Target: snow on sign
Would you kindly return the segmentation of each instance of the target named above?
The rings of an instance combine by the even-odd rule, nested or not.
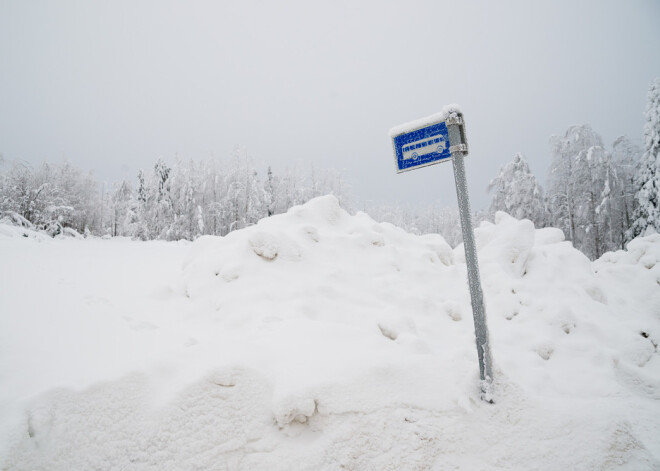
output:
[[[453,124],[462,124],[462,117],[457,107],[449,105],[441,112],[428,117],[398,126],[390,130],[390,136],[392,140],[397,172],[402,172],[451,160],[453,151],[460,150],[466,153],[467,147],[462,145],[458,148],[452,146],[447,126]]]

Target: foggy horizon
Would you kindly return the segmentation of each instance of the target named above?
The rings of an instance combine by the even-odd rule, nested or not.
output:
[[[201,160],[213,157],[224,162],[237,145],[246,150],[261,170],[270,165],[276,172],[297,165],[340,170],[358,202],[417,204],[440,202],[452,207],[456,200],[451,165],[439,165],[397,176],[388,133],[392,126],[432,114],[451,102],[462,106],[471,150],[466,162],[472,208],[488,207],[487,183],[519,152],[524,154],[537,178],[544,184],[550,160],[549,138],[576,124],[588,124],[601,135],[607,149],[618,136],[626,135],[640,144],[648,86],[659,74],[660,4],[652,1],[619,2],[607,1],[534,3],[442,2],[331,2],[111,2],[25,2],[0,0],[0,129],[0,152],[7,161],[21,159],[33,165],[65,159],[103,181],[114,182],[126,178],[134,182],[138,169],[149,169],[161,155],[170,164],[175,158]]]

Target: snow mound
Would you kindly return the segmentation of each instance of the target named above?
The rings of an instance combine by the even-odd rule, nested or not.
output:
[[[104,381],[97,367],[84,387],[56,384],[19,392],[0,404],[16,418],[7,429],[2,469],[269,469],[651,469],[660,466],[660,354],[660,235],[637,239],[624,251],[607,254],[593,264],[555,229],[535,229],[532,223],[498,212],[494,224],[484,223],[475,232],[493,355],[495,404],[480,402],[476,351],[463,248],[451,249],[440,235],[416,236],[360,213],[351,216],[329,195],[224,237],[201,237],[190,246],[178,275],[162,277],[160,289],[145,288],[146,295],[131,307],[112,297],[130,324],[131,359],[120,369],[108,367]],[[104,354],[71,329],[61,328],[53,345],[94,359]],[[8,371],[28,376],[50,367],[52,375],[65,375],[67,366],[43,356],[34,366],[17,367],[19,360],[2,360],[0,378],[8,377]],[[159,254],[166,246],[146,245],[141,253],[154,252],[151,278],[157,278],[164,266]],[[113,241],[55,240],[53,244],[103,247]],[[113,310],[95,318],[100,330],[109,329]],[[21,357],[20,344],[7,341],[8,359]],[[20,250],[21,238],[7,240],[0,246]],[[64,325],[70,312],[58,311]],[[119,343],[123,330],[113,327]]]
[[[33,239],[41,241],[49,238],[42,233],[38,232],[32,223],[17,213],[12,211],[3,212],[0,218],[0,238],[11,238],[20,237]]]
[[[12,211],[3,212],[0,218],[0,237],[10,238],[17,237],[21,237],[35,239],[39,241],[47,240],[54,237],[64,238],[83,239],[82,235],[72,228],[68,227],[63,227],[59,224],[55,224],[56,230],[40,230],[32,223],[17,213]]]
[[[47,235],[29,228],[0,223],[0,238],[6,238],[4,239],[15,238],[27,238],[42,241],[51,239]]]
[[[335,413],[378,408],[399,401],[403,390],[412,404],[422,407],[446,408],[455,406],[457,379],[436,378],[439,392],[431,396],[416,386],[435,369],[443,370],[439,361],[451,361],[452,352],[431,356],[432,348],[418,335],[418,324],[424,325],[445,301],[441,291],[429,299],[422,294],[444,284],[458,285],[451,249],[441,236],[416,237],[388,224],[378,224],[363,212],[352,217],[342,209],[334,197],[317,198],[304,206],[293,208],[286,214],[263,220],[257,225],[221,238],[202,238],[194,243],[183,273],[185,294],[204,316],[212,316],[253,344],[252,367],[264,372],[275,385],[274,412],[278,423],[286,423],[315,409],[315,400],[324,411]],[[351,395],[334,391],[336,382],[351,390]],[[395,380],[390,390],[383,390],[382,385],[389,377]],[[462,334],[469,343],[469,329],[463,329]]]

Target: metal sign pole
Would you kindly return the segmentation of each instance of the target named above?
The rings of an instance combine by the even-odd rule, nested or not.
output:
[[[492,363],[482,290],[479,272],[477,255],[471,216],[464,162],[464,154],[459,144],[452,153],[454,173],[463,238],[474,323],[480,371],[481,387],[485,400],[492,401],[490,388],[492,381]],[[462,123],[448,124],[450,142],[465,142],[463,134]]]
[[[390,130],[397,172],[399,173],[451,160],[453,164],[463,238],[474,323],[481,381],[482,399],[493,403],[491,390],[492,380],[492,363],[477,256],[471,217],[464,162],[464,157],[468,151],[463,115],[457,105],[448,105],[440,113],[395,127]]]

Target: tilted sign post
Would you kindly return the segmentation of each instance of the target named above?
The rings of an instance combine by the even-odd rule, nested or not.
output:
[[[492,401],[490,387],[492,380],[492,364],[482,291],[468,195],[464,163],[464,157],[468,152],[463,116],[458,106],[447,106],[441,113],[398,126],[390,130],[397,171],[399,173],[447,161],[453,161],[455,180],[463,237],[474,322],[481,383],[483,394],[482,399]]]

